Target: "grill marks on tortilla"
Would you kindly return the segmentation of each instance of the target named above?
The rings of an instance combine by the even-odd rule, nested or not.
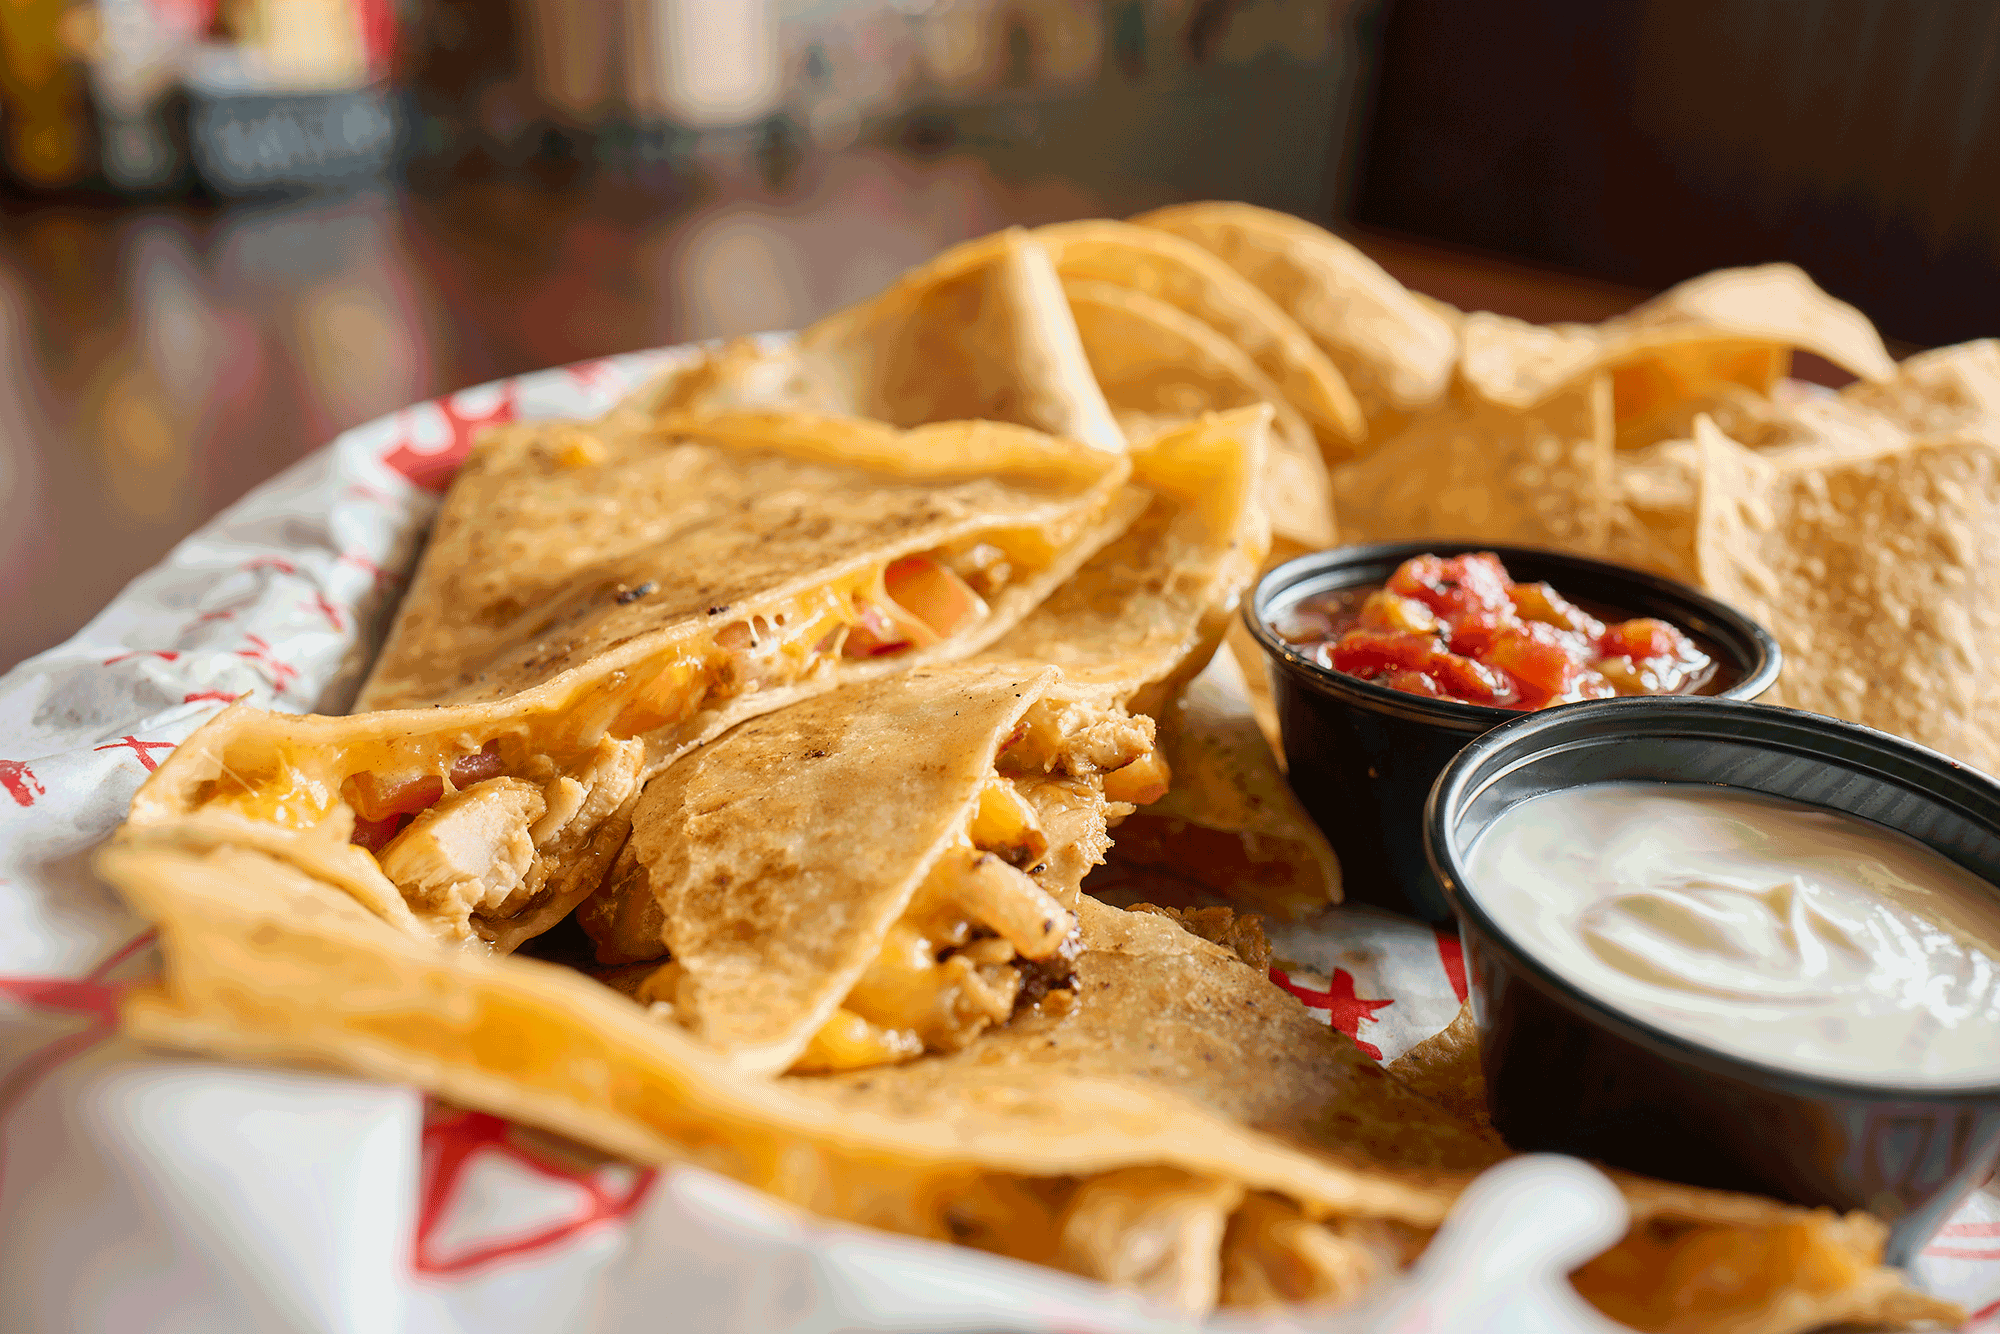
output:
[[[1007,1021],[1026,992],[1047,1002],[1066,980],[1078,881],[1108,843],[1103,830],[1132,807],[1105,797],[1106,778],[1152,762],[1153,726],[1114,707],[1062,698],[1055,669],[1000,664],[925,669],[817,699],[745,725],[680,762],[649,787],[635,815],[633,836],[608,883],[578,913],[606,965],[670,956],[650,999],[669,1002],[674,1019],[748,1069],[847,1069],[962,1047],[986,1027]]]

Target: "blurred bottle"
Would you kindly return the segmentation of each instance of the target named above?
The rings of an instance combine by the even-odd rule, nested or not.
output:
[[[7,0],[0,4],[0,156],[11,184],[33,191],[55,190],[80,184],[93,174],[94,133],[80,48],[88,41],[88,11],[65,0]]]

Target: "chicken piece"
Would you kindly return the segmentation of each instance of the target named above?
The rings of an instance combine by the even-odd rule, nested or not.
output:
[[[434,908],[453,919],[490,911],[506,901],[523,883],[534,863],[536,847],[529,827],[546,813],[547,801],[535,785],[520,779],[504,777],[486,780],[447,797],[421,814],[383,849],[379,859],[384,872],[408,898]]]

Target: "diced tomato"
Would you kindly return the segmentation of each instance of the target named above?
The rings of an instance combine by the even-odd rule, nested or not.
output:
[[[1356,622],[1359,627],[1403,633],[1431,634],[1440,630],[1439,620],[1427,605],[1417,599],[1403,596],[1380,588],[1369,595],[1361,606]]]
[[[1463,702],[1504,707],[1514,704],[1520,693],[1506,673],[1475,659],[1452,653],[1440,653],[1433,658],[1428,674],[1435,679],[1446,695]]]
[[[397,814],[378,820],[369,820],[357,816],[350,842],[363,848],[372,853],[379,853],[415,816],[408,814]]]
[[[1533,693],[1559,698],[1568,694],[1585,668],[1582,659],[1588,654],[1588,649],[1574,638],[1543,622],[1519,622],[1500,631],[1482,656],[1483,660],[1516,678]]]
[[[386,780],[371,772],[362,772],[348,779],[343,791],[361,821],[375,822],[428,809],[443,797],[443,779],[435,774],[407,777],[400,780]]]
[[[1519,623],[1511,611],[1477,608],[1452,618],[1448,638],[1451,651],[1464,656],[1483,658],[1501,633]]]
[[[501,776],[505,768],[505,764],[498,751],[498,744],[490,743],[479,752],[461,757],[454,762],[449,772],[454,789],[462,790],[477,783]]]
[[[1547,582],[1531,584],[1513,584],[1509,590],[1509,597],[1518,615],[1523,619],[1551,624],[1560,629],[1577,633],[1594,644],[1605,632],[1604,624],[1563,597]]]
[[[1421,672],[1403,670],[1391,673],[1378,679],[1377,683],[1403,692],[1436,698],[1445,698],[1445,691],[1431,675]]]
[[[858,598],[855,604],[858,621],[850,630],[842,645],[842,656],[849,658],[865,658],[883,655],[907,648],[911,642],[880,609]]]
[[[986,613],[986,603],[956,573],[928,557],[914,556],[893,561],[884,572],[884,589],[897,604],[940,636],[945,638]]]
[[[1355,628],[1330,647],[1325,664],[1341,672],[1370,677],[1401,669],[1419,671],[1426,670],[1441,647],[1434,636]]]
[[[1511,607],[1508,591],[1510,581],[1506,571],[1494,553],[1473,553],[1445,559],[1430,554],[1409,559],[1392,574],[1386,586],[1391,592],[1419,600],[1443,617],[1452,618],[1479,609],[1498,612]]]
[[[1676,627],[1667,622],[1652,618],[1635,618],[1609,626],[1598,641],[1599,651],[1604,657],[1628,657],[1636,661],[1654,658],[1675,658],[1698,653],[1690,639]]]

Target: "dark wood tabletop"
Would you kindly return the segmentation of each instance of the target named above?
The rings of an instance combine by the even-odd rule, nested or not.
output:
[[[204,519],[344,429],[407,404],[486,379],[618,351],[799,324],[869,293],[947,244],[1008,224],[1123,215],[1166,199],[1105,199],[1061,183],[1012,184],[966,156],[917,161],[884,150],[859,149],[799,166],[779,188],[745,161],[716,160],[678,177],[604,173],[587,179],[464,181],[225,209],[184,206],[25,209],[0,219],[0,669],[61,640]],[[1467,309],[1491,309],[1539,321],[1603,319],[1647,293],[1406,239],[1362,234],[1357,241],[1403,282]]]

